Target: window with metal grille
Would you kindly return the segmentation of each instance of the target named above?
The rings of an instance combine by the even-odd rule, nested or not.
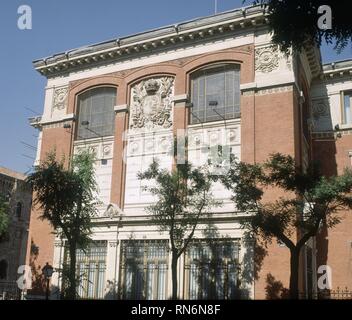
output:
[[[116,96],[117,92],[116,88],[110,87],[98,87],[82,93],[78,98],[78,110],[79,114],[78,118],[77,140],[96,138],[113,135],[114,131],[114,123],[115,119],[114,112],[114,107],[116,103]]]
[[[193,75],[191,83],[191,87],[192,105],[190,118],[192,124],[214,121],[218,121],[226,119],[231,119],[240,117],[240,69],[238,65],[223,65],[215,67],[200,70]]]
[[[104,291],[106,282],[105,280],[107,249],[107,241],[95,241],[85,250],[78,249],[76,255],[76,272],[79,279],[79,283],[77,289],[78,297],[81,299],[104,299]],[[65,250],[65,257],[66,265],[69,265],[68,250]]]
[[[168,242],[164,240],[136,241],[122,241],[121,254],[122,260],[120,274],[120,280],[122,292],[122,298],[130,300],[163,300],[167,298],[167,284],[168,262],[169,249],[168,248]]]
[[[221,240],[215,241],[203,241],[193,242],[185,254],[185,289],[186,297],[192,300],[199,300],[217,299],[221,300],[228,299],[234,299],[238,298],[239,290],[238,286],[239,256],[240,245],[238,241],[225,241]]]

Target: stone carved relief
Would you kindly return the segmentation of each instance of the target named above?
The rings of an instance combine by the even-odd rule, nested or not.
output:
[[[78,154],[84,151],[88,151],[95,155],[96,159],[96,160],[107,159],[111,159],[113,155],[113,143],[94,143],[92,144],[76,145],[74,149],[74,154]]]
[[[314,119],[319,119],[320,117],[324,117],[329,116],[329,106],[327,101],[323,100],[319,100],[319,101],[314,102],[313,107],[313,115]]]
[[[104,145],[103,148],[103,155],[106,157],[111,156],[112,150],[112,146],[110,145]]]
[[[161,77],[159,78],[154,78],[142,81],[133,87],[131,91],[131,109],[130,130],[137,131],[142,129],[147,130],[152,130],[157,128],[164,129],[170,128],[172,125],[172,98],[174,91],[174,78],[168,77]]]
[[[109,204],[104,213],[103,216],[112,219],[120,216],[123,215],[123,212],[119,206],[113,203]]]
[[[256,49],[255,54],[255,69],[260,72],[267,73],[271,72],[279,67],[279,56],[278,47],[273,45],[269,46],[268,46],[261,48]]]
[[[53,111],[55,111],[55,109],[60,110],[60,111],[66,109],[67,105],[68,91],[69,91],[68,87],[63,87],[65,88],[60,88],[55,90],[54,92],[53,103]]]

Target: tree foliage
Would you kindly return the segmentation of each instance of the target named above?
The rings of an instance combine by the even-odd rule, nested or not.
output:
[[[339,211],[352,208],[352,171],[347,169],[339,176],[328,177],[322,176],[317,165],[313,164],[304,172],[296,166],[293,157],[277,153],[270,156],[264,164],[249,164],[232,160],[233,164],[228,175],[221,178],[225,186],[233,192],[232,198],[239,210],[250,214],[249,218],[243,221],[243,226],[267,242],[271,241],[274,237],[281,241],[291,250],[291,279],[290,284],[291,296],[296,298],[298,293],[298,263],[300,250],[309,239],[317,235],[322,225],[331,228],[340,222]],[[275,192],[276,197],[265,197],[270,192]]]
[[[273,42],[279,45],[283,51],[287,52],[292,47],[301,51],[305,44],[317,45],[320,46],[323,40],[330,44],[335,43],[335,49],[339,52],[345,48],[351,40],[352,36],[352,31],[350,17],[349,2],[341,0],[340,1],[326,0],[256,0],[251,2],[257,4],[261,4],[267,8],[270,29],[273,33]],[[318,20],[322,14],[318,12],[318,8],[323,5],[327,5],[331,7],[332,11],[332,29],[322,30],[318,28]]]
[[[95,180],[94,167],[94,155],[86,151],[74,156],[74,157],[69,169],[65,168],[64,161],[57,161],[55,153],[48,154],[47,159],[28,177],[28,181],[32,186],[35,193],[34,205],[37,204],[42,213],[40,219],[49,221],[58,237],[67,241],[67,248],[69,252],[70,260],[69,266],[65,266],[64,271],[68,281],[67,299],[75,299],[77,283],[75,267],[76,253],[77,248],[84,249],[89,245],[92,229],[92,223],[91,219],[97,214],[97,206],[99,202],[97,198],[97,194],[98,188]]]
[[[157,198],[155,203],[150,205],[146,210],[150,213],[152,221],[158,226],[160,231],[168,232],[170,241],[172,254],[173,288],[173,298],[177,299],[177,259],[183,254],[194,237],[195,230],[201,220],[208,216],[211,208],[221,204],[214,200],[211,190],[212,180],[207,171],[200,168],[193,168],[189,162],[182,164],[177,164],[175,169],[171,171],[160,168],[158,161],[154,160],[147,171],[138,174],[139,180],[150,180],[149,185],[144,188]]]

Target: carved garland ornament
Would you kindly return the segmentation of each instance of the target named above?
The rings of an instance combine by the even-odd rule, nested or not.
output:
[[[257,49],[256,48],[255,61],[255,69],[264,73],[268,73],[271,72],[279,67],[279,57],[278,50],[277,46],[272,45],[270,46],[265,47]]]
[[[131,101],[131,124],[130,128],[133,130],[145,129],[149,130],[157,128],[162,128],[166,129],[172,127],[172,99],[174,88],[174,79],[170,77],[163,77],[159,78],[154,78],[142,81],[133,87],[131,93],[132,97]]]
[[[66,87],[64,88],[56,89],[54,92],[53,105],[53,109],[61,110],[66,109],[67,103],[68,92],[68,88]]]

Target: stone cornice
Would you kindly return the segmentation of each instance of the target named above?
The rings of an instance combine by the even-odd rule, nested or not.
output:
[[[305,45],[304,48],[305,53],[308,61],[311,73],[313,78],[319,77],[322,73],[322,60],[320,50],[319,48],[311,45]]]
[[[187,103],[189,98],[187,94],[180,94],[182,95],[177,95],[172,97],[172,101],[176,104],[185,102]]]
[[[44,127],[57,124],[75,120],[75,115],[73,114],[67,114],[60,118],[48,120],[45,120],[40,116],[28,119],[31,126],[38,129]]]
[[[325,79],[324,78],[328,80],[333,78],[344,77],[351,77],[352,73],[352,59],[348,60],[347,60],[335,62],[323,65],[323,74],[321,75],[321,79]]]
[[[139,226],[137,225],[145,226],[147,222],[147,224],[152,225],[156,223],[152,222],[152,217],[149,215],[129,216],[131,215],[122,215],[112,219],[104,217],[94,218],[92,223],[96,226],[108,224],[112,226],[113,225],[118,225],[119,227],[126,226]],[[227,212],[218,212],[211,214],[211,216],[200,219],[200,223],[210,221],[222,222],[235,221],[241,219],[248,218],[251,214],[240,212],[236,212],[231,211]]]
[[[114,108],[115,113],[121,113],[126,112],[124,113],[128,112],[128,105],[126,104],[122,105],[116,106]]]
[[[149,31],[138,34],[93,45],[73,50],[63,53],[56,54],[50,57],[34,61],[33,63],[36,70],[42,74],[48,77],[64,73],[70,70],[86,68],[103,63],[110,63],[131,56],[149,52],[159,48],[173,47],[180,44],[192,43],[196,40],[202,40],[206,38],[211,38],[228,33],[233,33],[239,30],[264,24],[268,22],[264,8],[260,6],[252,6],[230,11],[207,17],[197,19],[175,25]]]

